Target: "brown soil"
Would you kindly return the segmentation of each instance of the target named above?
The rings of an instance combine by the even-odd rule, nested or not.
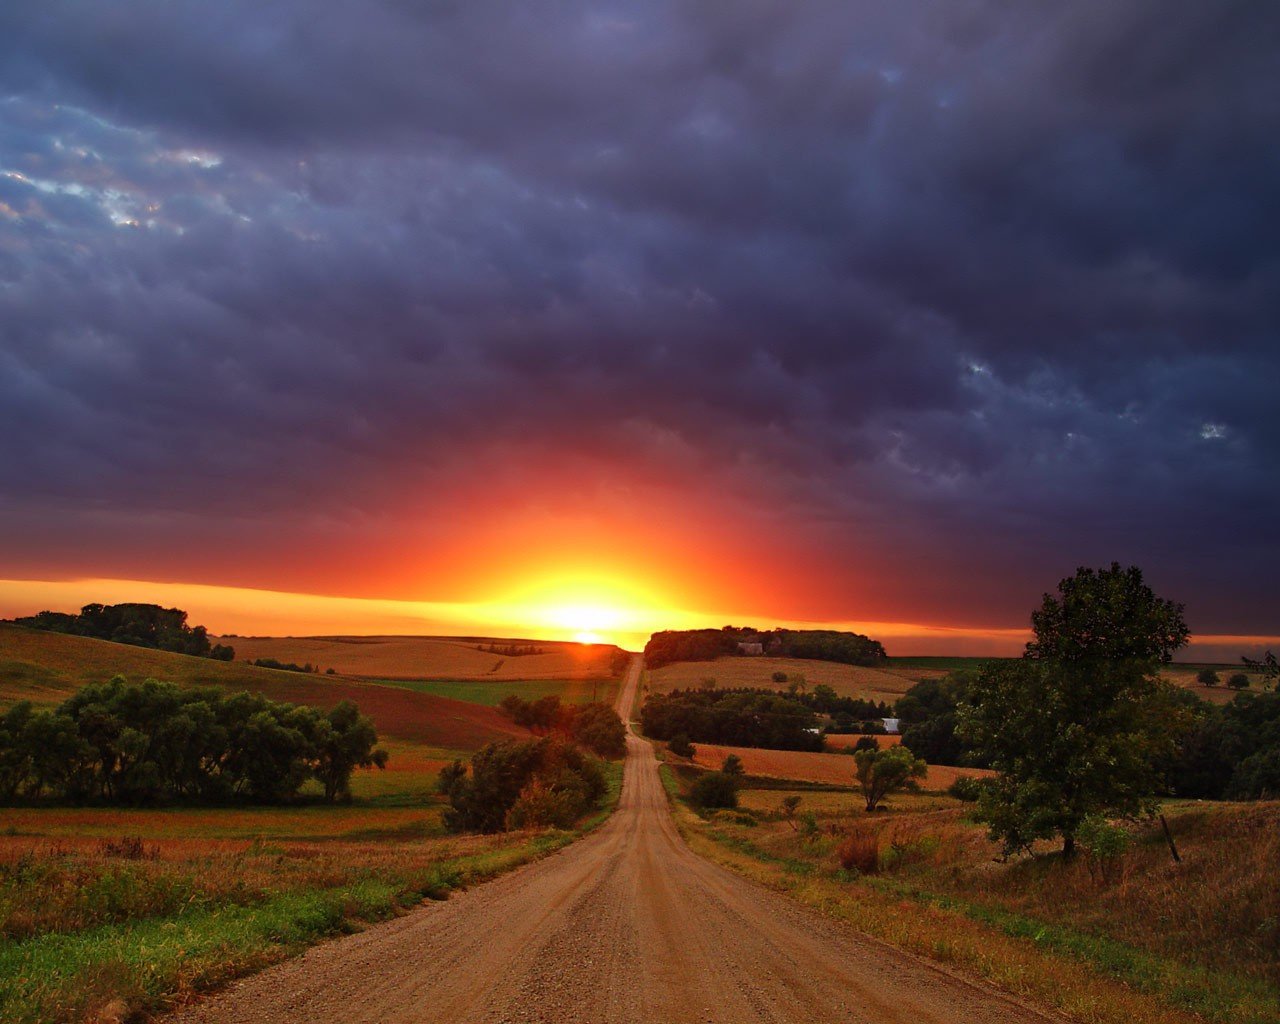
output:
[[[272,968],[173,1018],[176,1023],[376,1022],[380,1024],[565,1021],[617,1024],[624,1022],[743,1024],[750,1022],[860,1022],[864,1024],[1014,1024],[1048,1019],[1006,995],[894,950],[694,855],[677,832],[649,743],[630,735],[624,786],[617,812],[596,833],[551,857],[387,924],[317,947],[295,960]],[[631,708],[640,670],[637,658],[619,698],[620,711]]]

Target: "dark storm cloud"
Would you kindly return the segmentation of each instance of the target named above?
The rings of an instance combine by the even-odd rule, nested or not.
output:
[[[25,525],[55,509],[269,520],[300,508],[327,518],[415,514],[422,486],[475,462],[570,453],[605,479],[710,496],[854,550],[887,544],[943,575],[970,578],[987,564],[1046,583],[1080,559],[1139,559],[1200,602],[1202,628],[1274,627],[1280,432],[1273,394],[1280,375],[1280,100],[1280,9],[1271,4],[1086,3],[1058,11],[1002,3],[634,5],[195,4],[9,4],[0,13],[0,510],[0,557],[18,550]]]

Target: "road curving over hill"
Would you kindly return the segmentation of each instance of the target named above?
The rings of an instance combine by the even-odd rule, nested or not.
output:
[[[1048,1019],[1007,996],[905,955],[696,856],[683,842],[673,821],[650,744],[629,734],[624,786],[617,811],[599,830],[555,855],[391,922],[314,948],[302,956],[255,975],[170,1019],[185,1024],[365,1024],[514,1024],[520,1022],[747,1024],[751,1022],[857,1022],[861,1024],[1041,1024]],[[641,665],[634,659],[617,703],[625,719],[636,694]]]

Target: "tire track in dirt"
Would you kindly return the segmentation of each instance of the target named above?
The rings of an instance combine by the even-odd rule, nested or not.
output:
[[[519,1024],[562,1022],[589,1024],[783,1024],[819,1022],[854,1024],[1040,1024],[1051,1019],[996,991],[897,951],[692,854],[675,827],[650,744],[629,734],[624,784],[617,811],[597,832],[552,856],[399,919],[314,948],[301,956],[237,983],[223,992],[170,1018],[173,1024]],[[617,702],[624,721],[636,696],[641,659],[635,658]]]

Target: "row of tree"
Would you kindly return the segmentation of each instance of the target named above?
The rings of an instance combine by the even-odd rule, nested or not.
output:
[[[718,657],[740,653],[740,644],[759,644],[762,653],[781,658],[813,659],[865,666],[881,665],[886,659],[884,648],[879,642],[857,633],[843,631],[779,629],[760,631],[747,627],[726,626],[720,629],[706,629],[656,632],[649,638],[644,651],[646,666],[655,669],[674,662],[713,660]]]
[[[182,687],[152,680],[135,685],[118,676],[107,683],[85,686],[55,708],[36,708],[28,702],[17,703],[0,717],[0,802],[56,800],[60,802],[136,805],[170,802],[281,802],[293,799],[310,779],[319,781],[329,801],[349,797],[351,776],[357,768],[384,767],[388,755],[378,747],[375,726],[348,700],[326,713],[311,707],[274,702],[261,695]]]
[[[730,745],[819,752],[823,746],[817,713],[796,697],[762,689],[732,689],[720,690],[698,689],[650,695],[641,710],[641,720],[646,735],[662,740],[682,736],[694,741]]]
[[[513,694],[505,697],[499,706],[501,711],[519,725],[541,734],[555,733],[568,740],[577,743],[601,757],[615,759],[625,756],[625,726],[615,710],[607,704],[596,702],[575,705],[562,703],[557,696],[549,695],[534,701],[527,701]]]
[[[176,608],[166,608],[153,604],[129,603],[106,605],[94,603],[83,606],[79,614],[47,611],[13,620],[16,624],[31,628],[107,640],[120,643],[227,661],[234,660],[234,649],[226,645],[211,643],[205,626],[188,626],[187,612]]]

